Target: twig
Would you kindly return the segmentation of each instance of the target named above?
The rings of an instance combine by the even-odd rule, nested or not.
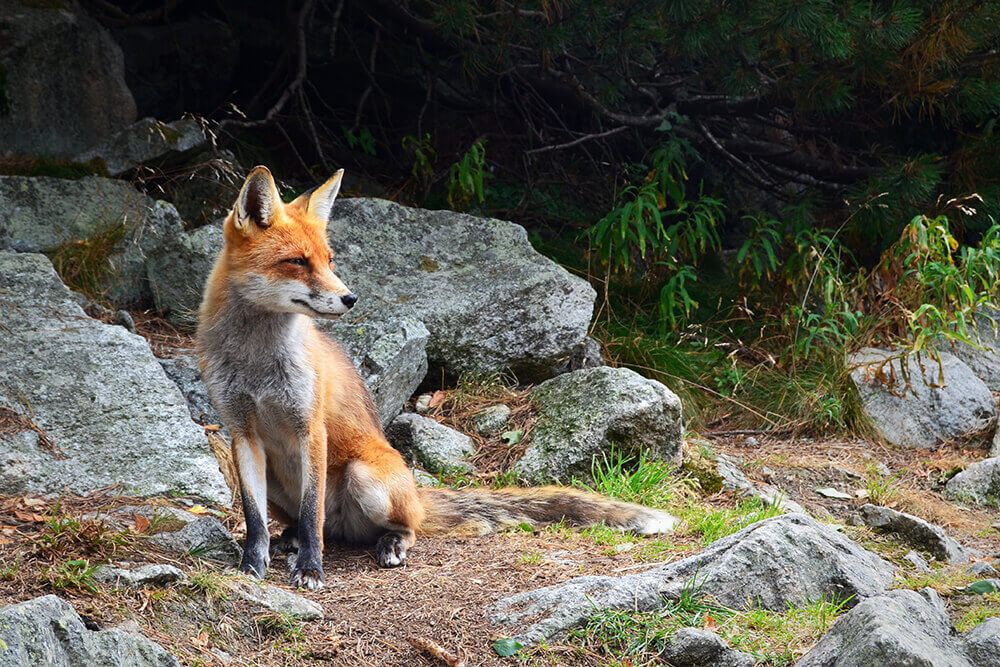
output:
[[[525,155],[532,155],[544,153],[551,151],[560,150],[572,147],[588,141],[613,136],[629,129],[629,127],[624,125],[600,133],[586,134],[574,140],[565,143],[552,145],[526,151]]]
[[[248,121],[233,119],[225,119],[220,122],[220,128],[231,126],[248,128],[269,124],[283,109],[289,100],[298,92],[306,78],[307,68],[307,52],[305,30],[306,21],[315,4],[315,0],[306,0],[297,18],[298,54],[297,71],[295,77],[279,98],[262,119]]]
[[[435,642],[429,639],[418,637],[409,637],[407,640],[414,648],[425,653],[447,667],[467,667],[467,661],[450,652]]]

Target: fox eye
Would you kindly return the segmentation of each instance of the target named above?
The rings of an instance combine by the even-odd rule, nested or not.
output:
[[[298,258],[292,258],[284,260],[284,262],[290,264],[303,267],[307,267],[309,262],[304,258],[300,257]]]

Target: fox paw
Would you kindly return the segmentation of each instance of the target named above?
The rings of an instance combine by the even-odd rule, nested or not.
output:
[[[300,588],[305,588],[309,590],[318,590],[324,586],[325,580],[322,565],[320,559],[300,552],[296,559],[291,571],[290,583],[293,587]]]
[[[387,533],[378,540],[376,547],[376,559],[380,567],[387,568],[399,567],[405,564],[407,555],[406,548],[402,537],[395,533]]]

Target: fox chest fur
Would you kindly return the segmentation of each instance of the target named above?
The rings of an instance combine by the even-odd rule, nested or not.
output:
[[[255,434],[266,452],[268,473],[278,485],[270,485],[270,494],[281,494],[282,506],[299,497],[301,470],[300,444],[306,436],[315,401],[314,391],[316,375],[307,356],[304,341],[309,323],[303,314],[266,313],[237,297],[227,303],[216,324],[201,336],[204,379],[210,396],[231,430]]]

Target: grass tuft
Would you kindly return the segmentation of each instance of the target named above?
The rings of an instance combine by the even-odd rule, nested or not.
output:
[[[62,280],[70,289],[82,293],[92,300],[100,302],[104,297],[108,278],[113,274],[110,259],[120,241],[125,237],[126,229],[124,222],[107,226],[88,239],[65,242],[49,254],[54,267]]]

